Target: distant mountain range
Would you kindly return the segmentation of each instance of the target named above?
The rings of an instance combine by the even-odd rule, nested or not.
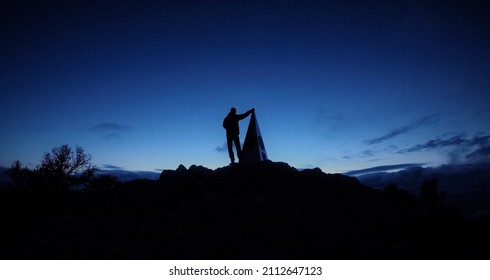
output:
[[[423,167],[417,164],[403,165],[404,168],[395,172],[375,171],[377,167],[356,171],[351,171],[344,174],[346,175],[356,177],[361,183],[372,188],[381,189],[391,184],[395,184],[399,187],[414,193],[418,192],[419,187],[425,179],[437,178],[441,189],[449,193],[462,193],[484,188],[490,189],[490,163],[481,162],[470,164],[460,164],[444,165],[436,167]],[[127,182],[139,179],[157,180],[160,176],[160,172],[144,171],[131,171],[120,169],[101,169],[95,174],[100,175],[112,175],[122,182]],[[4,184],[11,181],[7,174],[8,168],[0,167],[0,184]],[[375,172],[370,172],[366,173],[366,170],[372,170]]]
[[[126,182],[138,179],[142,179],[155,180],[159,178],[160,173],[156,172],[148,171],[137,171],[117,170],[100,170],[95,174],[100,175],[111,175],[117,178],[118,178],[119,181]]]
[[[122,182],[126,182],[139,179],[145,179],[154,180],[158,179],[160,173],[156,172],[146,171],[136,171],[118,170],[114,170],[105,169],[97,171],[96,175],[111,175],[115,177]],[[10,168],[0,167],[0,185],[10,182],[10,178],[7,173]]]
[[[8,169],[9,168],[0,167],[0,185],[6,183],[10,181],[10,179],[7,173]]]
[[[479,162],[468,164],[450,164],[433,167],[423,167],[419,165],[412,165],[395,172],[376,172],[361,174],[355,174],[355,172],[350,172],[346,175],[356,176],[364,185],[374,188],[383,188],[391,184],[395,184],[400,188],[408,190],[413,193],[418,192],[420,187],[424,180],[428,179],[437,178],[441,189],[448,193],[456,194],[485,189],[490,190],[490,162]]]
[[[437,178],[439,189],[445,192],[446,198],[448,202],[458,206],[462,214],[467,215],[472,215],[484,211],[490,211],[490,173],[490,163],[479,162],[481,163],[465,164],[444,165],[437,167],[424,167],[417,165],[404,165],[402,170],[392,172],[376,171],[381,168],[371,168],[366,171],[375,170],[375,172],[365,174],[366,170],[353,171],[346,173],[353,178],[357,178],[362,184],[371,188],[380,190],[392,184],[396,185],[400,189],[406,190],[413,194],[418,195],[423,181],[427,179]],[[120,182],[127,183],[136,180],[157,180],[164,174],[176,172],[172,170],[165,170],[161,173],[148,171],[130,171],[119,169],[102,169],[95,174],[100,175],[110,175],[116,177]],[[12,181],[7,174],[8,168],[0,167],[0,190]],[[177,170],[183,171],[188,169],[182,165]],[[190,170],[196,170],[196,166],[190,166]],[[213,170],[207,169],[210,173]],[[218,168],[216,171],[222,170]]]

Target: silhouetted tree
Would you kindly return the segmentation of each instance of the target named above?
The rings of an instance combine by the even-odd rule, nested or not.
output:
[[[65,189],[71,186],[88,182],[93,176],[97,168],[90,163],[91,159],[90,155],[85,153],[82,147],[76,147],[75,153],[67,144],[52,149],[51,153],[45,153],[38,169],[39,173],[48,185],[48,187],[54,188]]]
[[[107,191],[113,189],[118,185],[120,184],[120,183],[117,177],[113,176],[114,175],[104,174],[106,175],[102,175],[94,177],[87,186],[87,189],[93,191],[99,191],[97,192],[103,191]]]
[[[416,203],[416,199],[414,195],[411,194],[406,190],[399,188],[396,184],[390,183],[387,187],[383,188],[383,192],[384,196],[397,203],[398,204],[404,205],[409,204]]]
[[[93,177],[97,167],[91,164],[91,156],[85,153],[81,147],[76,147],[75,152],[66,144],[59,147],[53,148],[51,152],[44,154],[40,164],[36,169],[32,171],[23,167],[19,161],[14,161],[9,171],[10,176],[14,182],[15,186],[21,189],[30,189],[41,188],[45,190],[68,190],[71,186],[88,183]]]
[[[420,200],[422,208],[428,211],[434,211],[438,210],[442,207],[443,199],[445,195],[444,192],[439,192],[437,177],[432,179],[426,179],[423,183],[420,188]]]
[[[24,190],[28,188],[32,180],[33,174],[33,172],[27,168],[22,166],[22,163],[18,160],[17,160],[12,163],[10,168],[7,172],[7,173],[12,180],[13,182],[13,186],[18,189],[20,190]]]

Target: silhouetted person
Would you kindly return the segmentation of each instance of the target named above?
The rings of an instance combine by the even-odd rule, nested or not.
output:
[[[239,121],[245,118],[255,111],[254,107],[243,114],[236,114],[236,108],[232,107],[230,111],[223,121],[223,126],[226,130],[226,134],[228,151],[230,159],[232,164],[235,163],[235,159],[232,147],[234,141],[234,143],[237,151],[237,155],[240,160],[241,154],[241,149],[239,137]]]

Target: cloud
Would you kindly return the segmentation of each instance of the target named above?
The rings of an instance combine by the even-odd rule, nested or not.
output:
[[[477,145],[481,147],[482,146],[484,146],[490,144],[490,135],[486,135],[482,136],[476,136],[470,141],[471,145]]]
[[[464,139],[465,135],[461,134],[463,135],[457,135],[452,137],[448,139],[441,139],[439,138],[430,140],[423,144],[418,144],[410,148],[401,150],[397,153],[405,154],[403,153],[415,152],[424,150],[428,150],[437,148],[441,148],[451,146],[457,146],[463,144],[467,144],[468,140]]]
[[[392,152],[398,148],[394,145],[390,145],[386,147],[381,149],[368,149],[361,151],[358,155],[359,158],[365,158],[374,157],[378,154],[384,152]]]
[[[364,141],[368,145],[378,144],[402,134],[410,132],[422,126],[427,126],[431,125],[435,123],[439,120],[441,113],[434,114],[428,115],[409,124],[398,128],[394,129],[386,134],[376,138]]]
[[[374,156],[376,152],[373,150],[370,149],[362,151],[360,156],[363,157],[370,157]]]
[[[479,162],[467,164],[459,164],[443,165],[435,167],[430,167],[412,166],[396,172],[377,172],[366,174],[361,174],[356,176],[363,184],[375,188],[383,188],[393,183],[404,189],[417,193],[422,183],[426,179],[437,178],[441,189],[449,193],[460,193],[488,187],[490,182],[490,161],[485,162]]]
[[[101,167],[101,169],[116,170],[123,170],[123,168],[118,166],[107,164],[103,164]]]
[[[102,134],[102,138],[104,141],[111,142],[117,142],[121,141],[123,137],[123,133],[124,133],[131,130],[132,128],[131,126],[123,125],[115,123],[106,122],[102,122],[96,125],[95,125],[88,128],[88,131]]]
[[[490,182],[490,161],[472,163],[444,165],[433,167],[411,167],[395,172],[380,172],[365,174],[355,177],[363,184],[372,188],[381,189],[393,184],[414,194],[420,194],[420,188],[424,180],[436,178],[437,180],[439,189],[445,193],[445,200],[447,204],[457,206],[461,215],[471,215],[483,209],[488,210],[488,204],[485,199],[488,197]]]
[[[403,149],[397,152],[403,154],[413,152],[424,151],[448,147],[455,147],[456,149],[452,150],[449,155],[452,158],[457,158],[461,155],[466,155],[464,158],[471,161],[481,161],[490,159],[490,135],[478,135],[468,139],[465,134],[459,134],[446,139],[439,138],[430,140],[423,144],[418,144],[406,149]]]
[[[217,147],[216,146],[215,151],[222,153],[220,152],[227,152],[227,143],[222,144],[224,145],[218,146]]]
[[[467,155],[466,154],[466,159],[470,160],[471,161],[482,161],[490,159],[490,146],[484,146]]]
[[[355,170],[344,173],[345,175],[354,176],[364,175],[365,174],[379,172],[385,172],[403,169],[414,167],[419,167],[425,163],[409,163],[407,164],[386,165],[385,165],[368,168],[365,169]]]
[[[115,123],[113,123],[103,122],[89,128],[88,130],[91,131],[101,131],[105,132],[124,131],[130,130],[133,128],[130,126],[122,125]]]
[[[215,151],[219,152],[220,153],[229,151],[228,150],[227,144],[226,142],[220,146],[215,147]],[[243,147],[243,142],[240,142],[242,149]],[[234,144],[233,145],[234,147]]]

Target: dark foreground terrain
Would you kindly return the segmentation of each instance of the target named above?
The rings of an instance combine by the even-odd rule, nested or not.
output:
[[[158,181],[142,180],[119,184],[109,180],[107,184],[85,191],[54,192],[7,190],[0,192],[0,259],[7,259],[490,259],[490,224],[486,218],[469,220],[460,216],[458,209],[444,204],[436,197],[416,197],[394,186],[379,191],[363,186],[357,179],[337,174],[326,174],[317,169],[299,171],[283,163],[263,162],[255,165],[239,165],[212,170],[196,166],[163,171]]]

